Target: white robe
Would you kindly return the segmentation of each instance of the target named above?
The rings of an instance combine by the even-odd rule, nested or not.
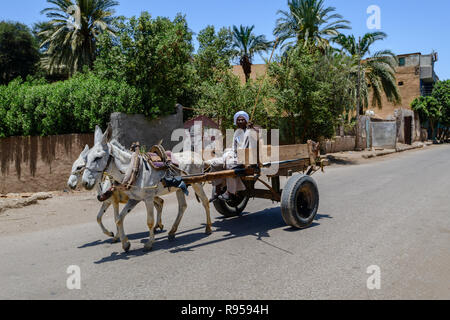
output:
[[[249,148],[251,133],[251,129],[244,130],[238,129],[235,133],[233,139],[233,144],[232,149],[226,150],[221,158],[217,158],[208,162],[213,167],[213,171],[218,171],[226,169],[228,170],[232,169],[238,165],[238,150],[243,149]],[[237,192],[247,190],[240,177],[236,177],[234,178],[229,178],[217,180],[213,182],[213,185],[216,186],[224,185],[226,181],[227,191],[232,194],[237,194]]]

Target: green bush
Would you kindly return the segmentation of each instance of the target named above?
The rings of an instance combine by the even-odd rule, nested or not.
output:
[[[123,82],[112,80],[102,80],[92,74],[79,74],[66,81],[48,84],[40,80],[28,79],[24,82],[19,79],[14,80],[7,86],[0,86],[0,137],[26,135],[49,135],[93,132],[96,125],[106,126],[112,112],[118,112],[133,113],[141,107],[141,98],[136,89]]]

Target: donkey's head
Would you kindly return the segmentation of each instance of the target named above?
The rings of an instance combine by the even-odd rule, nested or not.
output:
[[[71,174],[67,183],[68,187],[73,190],[77,187],[80,178],[86,166],[87,161],[87,157],[90,151],[89,147],[90,146],[86,145],[84,150],[81,153],[77,159],[73,164],[71,172]],[[98,143],[102,138],[103,137],[103,133],[100,127],[96,126],[94,138],[94,144]]]
[[[90,150],[88,145],[86,145],[84,150],[81,153],[77,159],[73,164],[71,174],[68,180],[67,184],[69,188],[73,190],[77,187],[79,178],[80,178],[85,168],[87,160],[87,156]]]
[[[82,180],[82,185],[88,190],[92,190],[98,182],[100,182],[107,167],[110,160],[111,153],[109,144],[108,143],[110,139],[112,131],[111,127],[109,125],[108,128],[104,134],[97,140],[94,146],[90,151],[87,156],[86,166],[84,172]]]

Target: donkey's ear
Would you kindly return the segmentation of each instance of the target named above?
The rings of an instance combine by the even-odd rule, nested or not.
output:
[[[94,141],[94,145],[95,145],[101,142],[103,137],[103,133],[100,127],[97,125],[95,129]]]
[[[87,144],[82,152],[82,156],[84,156],[88,153],[90,149],[88,145]]]
[[[104,134],[103,135],[102,140],[102,144],[106,144],[111,140],[112,136],[112,128],[110,124],[108,124],[108,126]]]

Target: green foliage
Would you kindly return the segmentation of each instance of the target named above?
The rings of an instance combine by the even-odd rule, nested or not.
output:
[[[225,70],[230,68],[231,66],[230,62],[234,53],[232,47],[233,46],[232,39],[232,34],[229,28],[222,28],[216,33],[214,26],[208,26],[199,32],[197,39],[199,46],[193,62],[196,73],[201,81],[209,80],[213,78],[213,70]]]
[[[106,34],[100,37],[99,46],[100,53],[95,64],[95,72],[103,79],[125,80],[128,84],[136,88],[142,96],[143,106],[135,110],[137,114],[142,113],[151,118],[165,115],[173,112],[176,104],[179,97],[183,96],[187,84],[191,80],[192,68],[190,61],[193,48],[191,43],[192,35],[183,16],[179,15],[172,21],[167,18],[158,17],[153,20],[148,12],[143,12],[140,17],[129,19],[119,18],[116,23],[117,37],[112,37]]]
[[[219,125],[225,130],[233,127],[234,114],[239,111],[246,111],[250,116],[255,109],[253,122],[267,128],[271,128],[271,118],[277,114],[273,101],[270,97],[273,93],[269,83],[264,83],[251,81],[242,85],[240,79],[229,71],[221,71],[217,70],[213,73],[214,77],[213,81],[206,81],[201,84],[199,89],[201,97],[196,108],[196,113],[202,115],[206,115],[218,121]],[[256,98],[261,87],[261,92],[256,109],[255,107]]]
[[[411,106],[413,110],[419,113],[420,118],[424,121],[428,120],[434,123],[439,120],[442,115],[442,107],[437,99],[433,97],[429,96],[422,96],[413,100]]]
[[[188,65],[189,68],[187,80],[184,84],[182,94],[177,101],[186,107],[194,107],[197,105],[201,95],[201,85],[204,81],[209,82],[214,81],[214,72],[229,70],[231,66],[230,62],[233,54],[232,47],[232,40],[231,31],[227,28],[221,28],[217,33],[214,26],[208,26],[199,32],[197,39],[199,46],[197,53],[193,56],[192,63]],[[194,112],[189,111],[185,112],[185,117],[191,117]]]
[[[48,85],[45,81],[29,78],[25,83],[18,79],[13,81],[7,86],[0,86],[0,137],[25,135],[49,135],[93,132],[96,125],[106,126],[112,112],[124,112],[129,113],[141,105],[140,97],[136,89],[120,81],[100,79],[92,74],[78,74],[69,80]]]
[[[350,99],[348,87],[349,76],[345,69],[345,64],[340,64],[336,61],[331,61],[325,58],[320,53],[311,54],[301,47],[298,47],[289,51],[285,57],[281,58],[270,66],[269,73],[274,82],[276,94],[275,99],[277,107],[286,117],[287,123],[283,129],[290,138],[291,143],[304,142],[309,139],[317,141],[322,137],[331,138],[335,132],[335,128],[340,116],[348,105]]]
[[[432,95],[430,96],[416,98],[411,104],[412,109],[418,113],[423,124],[428,122],[429,127],[432,131],[432,138],[439,140],[447,139],[450,132],[450,80],[445,81],[440,81],[436,83],[433,89]],[[440,133],[438,129],[438,123],[445,128]],[[437,131],[438,135],[434,135]]]
[[[25,78],[36,71],[36,66],[40,57],[38,49],[38,45],[36,40],[27,26],[19,23],[13,23],[1,21],[0,24],[0,85],[9,83],[9,82],[17,77]]]
[[[440,105],[438,100],[433,97],[429,96],[421,96],[421,97],[414,99],[411,105],[413,110],[419,113],[419,116],[422,122],[429,121],[429,126],[432,131],[432,138],[435,139],[436,126],[439,120],[442,116],[442,106]]]
[[[441,124],[447,127],[450,127],[450,79],[445,81],[440,81],[436,83],[433,89],[432,95],[442,107],[442,115],[440,119]]]

